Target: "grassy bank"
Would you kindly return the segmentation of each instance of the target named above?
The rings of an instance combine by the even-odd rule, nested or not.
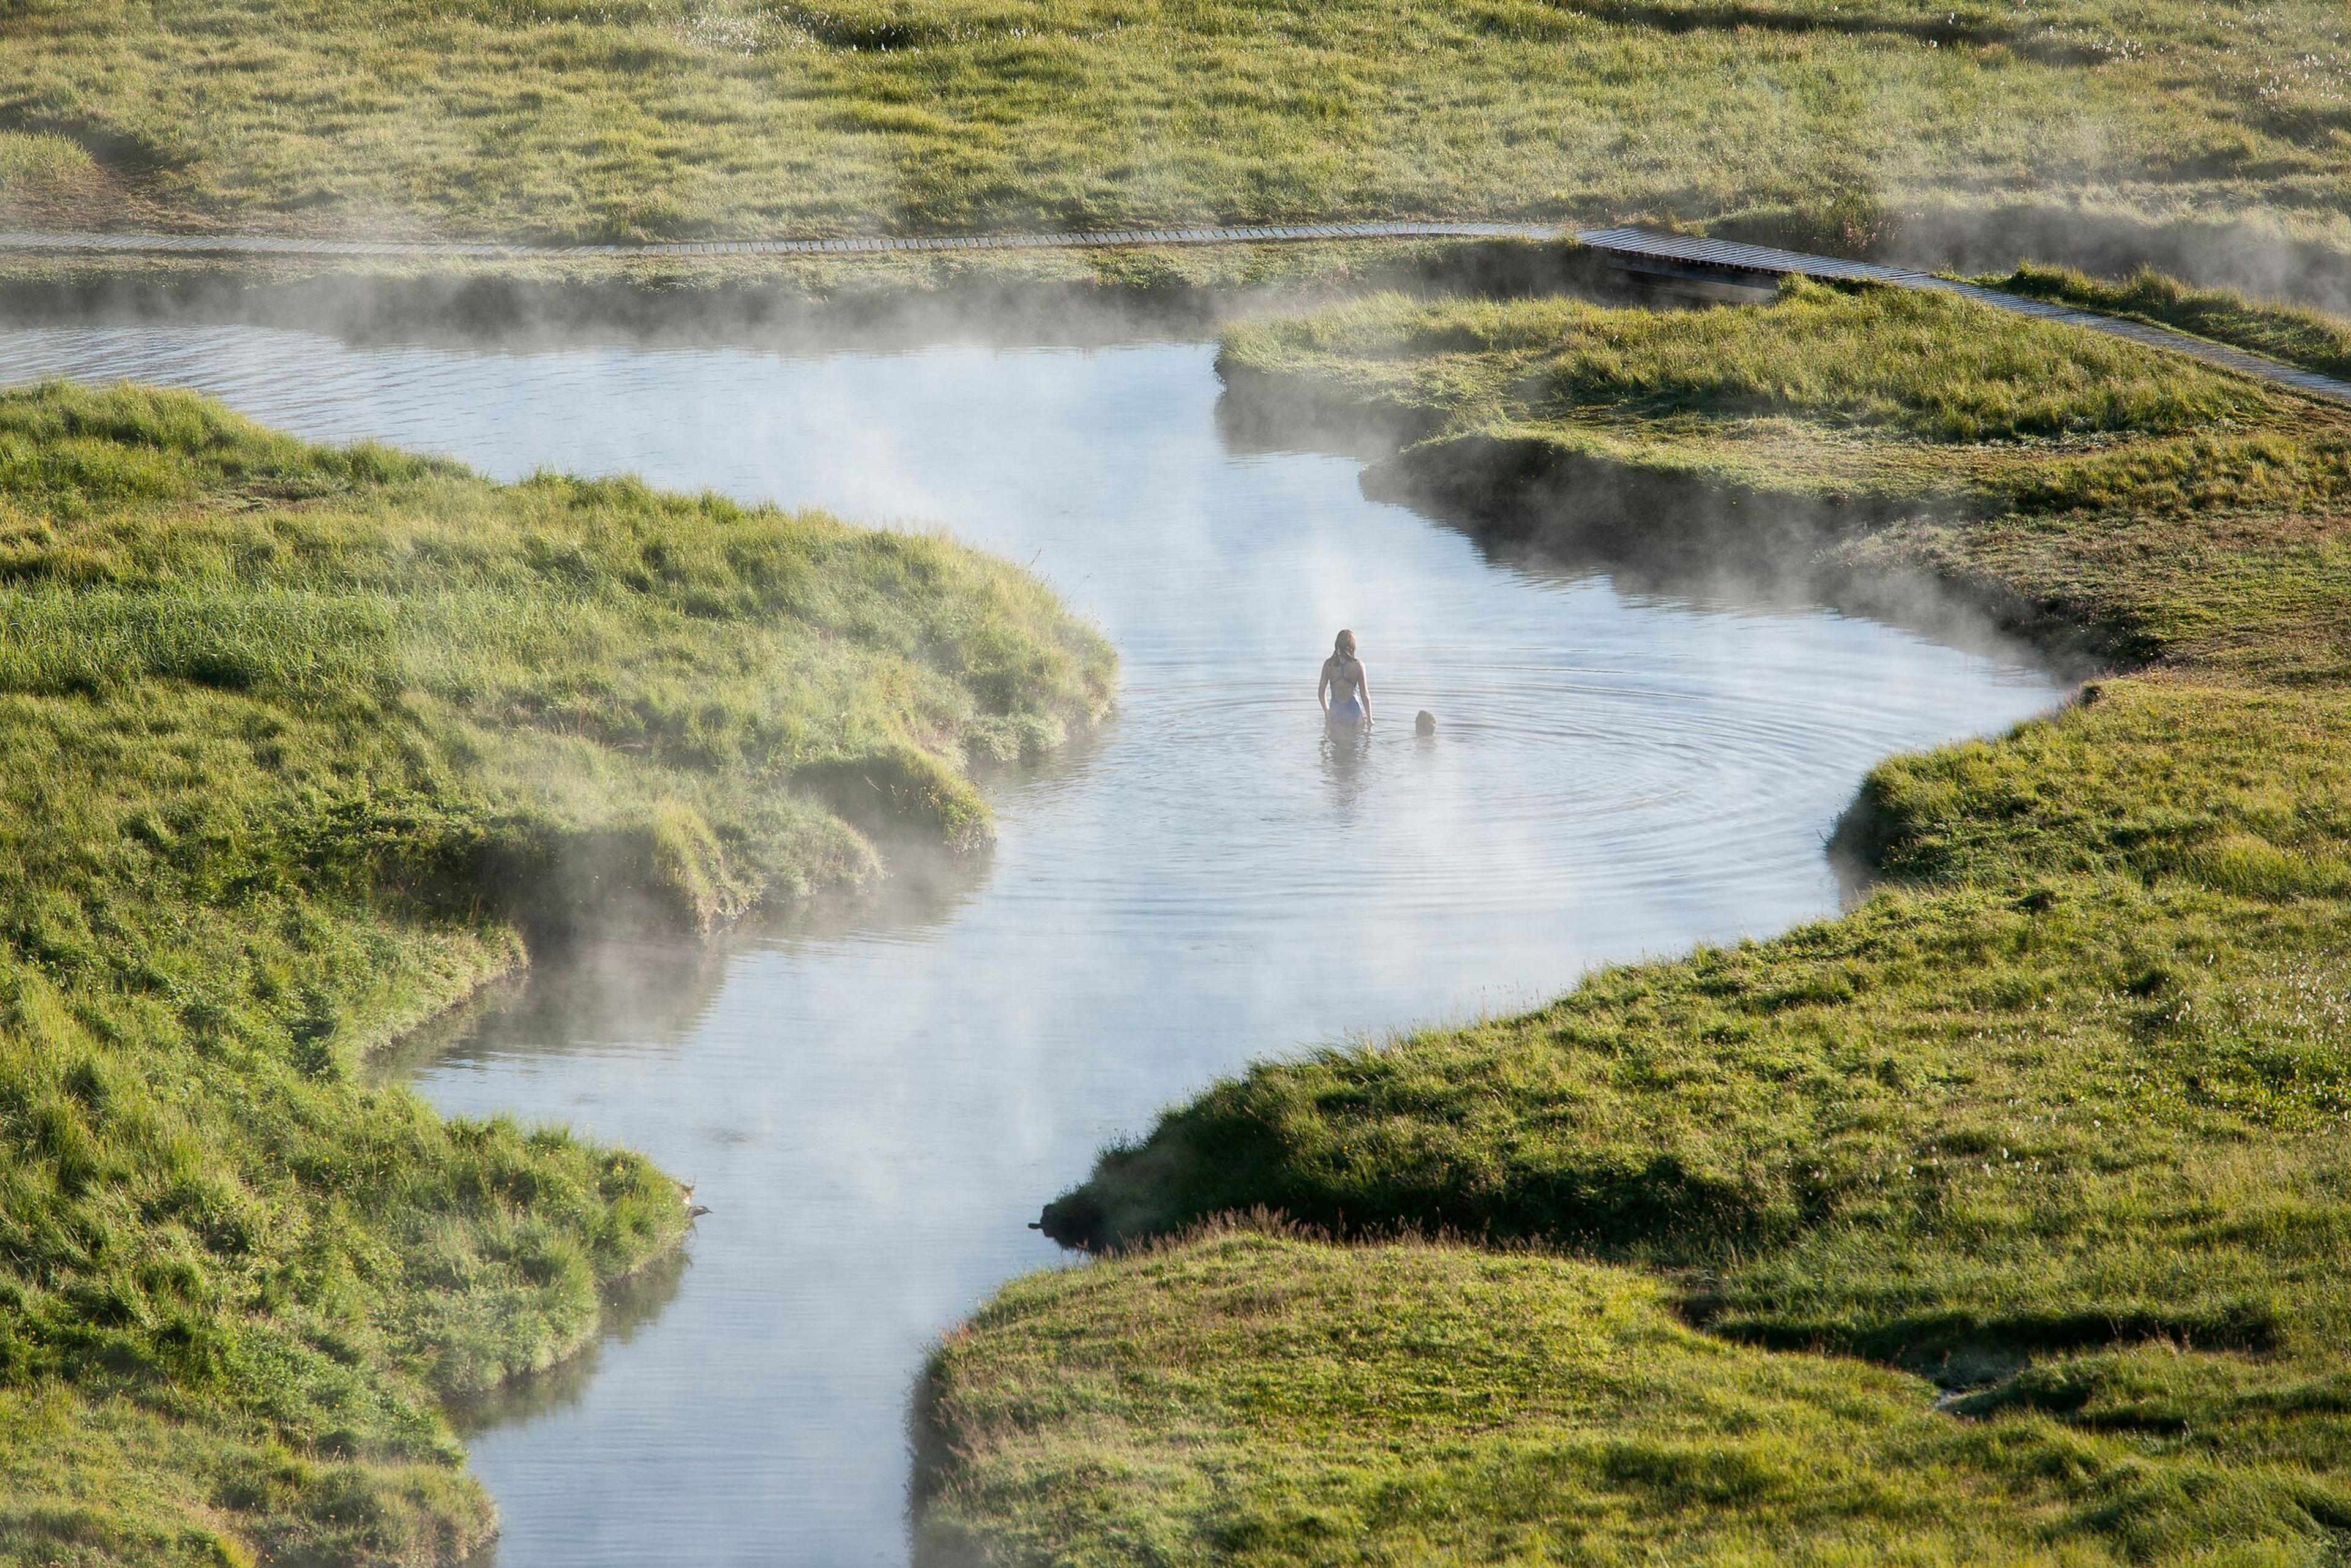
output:
[[[1866,248],[1896,215],[1923,205],[1963,215],[2011,199],[2091,208],[2137,223],[2204,222],[2346,248],[2345,37],[2338,9],[2312,0],[2248,9],[2078,0],[2018,6],[1777,0],[1732,5],[1670,0],[1238,6],[1201,0],[862,0],[826,6],[674,0],[611,4],[321,0],[34,0],[0,23],[0,179],[22,221],[451,233],[563,239],[1282,220],[1343,215],[1528,215],[1734,221],[1747,233]]]
[[[2008,275],[1983,278],[1984,283],[2016,294],[2173,328],[2335,377],[2351,376],[2351,323],[2318,311],[2252,300],[2231,289],[2195,288],[2147,268],[2120,282],[2098,280],[2067,269],[2025,266]]]
[[[782,257],[528,256],[492,260],[39,255],[0,256],[0,315],[18,325],[86,324],[93,319],[206,324],[247,321],[363,340],[525,345],[623,336],[643,342],[863,348],[958,340],[1087,344],[1175,335],[1211,337],[1225,321],[1253,313],[1303,311],[1364,292],[1466,293],[1510,298],[1607,287],[1614,276],[1593,255],[1570,246],[1523,241],[1369,241],[1336,246],[1217,246]]]
[[[1421,437],[1372,480],[1439,499],[1471,527],[1528,526],[1626,547],[1678,529],[1707,551],[1802,549],[1823,582],[1938,576],[2025,625],[2087,638],[2131,664],[2049,719],[1876,768],[1839,831],[1883,883],[1855,912],[1769,940],[1604,971],[1533,1015],[1259,1067],[1178,1108],[1047,1209],[1048,1229],[1092,1243],[1176,1240],[1008,1291],[938,1353],[927,1413],[933,1547],[1017,1562],[1123,1561],[1086,1523],[1098,1517],[1173,1562],[2328,1563],[2350,1528],[2351,1019],[2351,427],[2340,413],[2064,328],[1997,319],[1960,301],[1792,287],[1770,305],[1692,315],[1375,301],[1322,319],[1239,330],[1226,350],[1234,386],[1374,409]],[[1210,1215],[1272,1209],[1352,1239],[1184,1234]],[[1398,1229],[1466,1237],[1480,1247],[1383,1242]]]
[[[32,1563],[438,1562],[479,1540],[492,1521],[439,1404],[554,1361],[594,1333],[600,1288],[676,1242],[685,1219],[679,1189],[642,1160],[549,1129],[442,1121],[405,1090],[367,1088],[354,1071],[362,1055],[519,960],[523,943],[619,923],[710,927],[760,899],[869,872],[879,831],[968,844],[988,831],[969,765],[1049,747],[1108,701],[1111,655],[1032,580],[939,538],[855,530],[826,518],[546,476],[512,486],[381,448],[315,448],[183,394],[55,386],[0,395],[0,1561]]]
[[[2029,496],[2036,512],[2104,506],[2118,491],[2189,484],[2185,466],[2159,477],[2150,472],[2200,441],[2256,444],[2296,431],[2312,417],[2338,431],[2340,420],[2236,378],[2124,341],[2063,330],[1933,293],[1885,290],[1860,297],[1805,285],[1786,289],[1771,308],[1679,314],[1603,308],[1571,299],[1427,305],[1398,296],[1373,297],[1306,319],[1245,324],[1232,331],[1221,361],[1228,378],[1298,382],[1344,414],[1363,411],[1425,440],[1396,470],[1437,484],[1449,467],[1475,484],[1496,444],[1522,446],[1532,462],[1591,460],[1657,479],[1682,478],[1750,496],[1909,507],[1929,499],[1972,510],[2001,509]],[[2233,457],[2195,463],[2199,484],[2240,487],[2260,482],[2261,466]]]

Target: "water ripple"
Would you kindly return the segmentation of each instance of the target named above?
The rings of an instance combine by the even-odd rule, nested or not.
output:
[[[1104,734],[1043,774],[993,784],[1001,842],[986,863],[893,884],[711,955],[629,948],[542,980],[427,1067],[416,1082],[448,1110],[563,1118],[651,1151],[711,1204],[674,1298],[579,1372],[519,1399],[474,1448],[505,1517],[504,1568],[688,1561],[701,1565],[902,1562],[905,1392],[925,1343],[1008,1274],[1056,1258],[1024,1225],[1110,1139],[1251,1056],[1529,1004],[1594,965],[1780,928],[1834,907],[1821,841],[1868,765],[1890,752],[2004,726],[2050,703],[2053,687],[2032,674],[1839,615],[1614,589],[1604,576],[1489,564],[1461,536],[1361,496],[1353,463],[1309,454],[1234,456],[1217,443],[1211,346],[823,356],[585,347],[528,354],[348,346],[291,331],[132,328],[0,336],[0,380],[131,378],[194,386],[315,439],[383,438],[515,477],[540,467],[643,473],[653,482],[946,528],[1036,569],[1112,635],[1126,661],[1121,715]],[[1316,665],[1341,623],[1359,632],[1383,721],[1365,737],[1327,737],[1311,699]],[[1433,740],[1411,734],[1416,708],[1437,715]]]

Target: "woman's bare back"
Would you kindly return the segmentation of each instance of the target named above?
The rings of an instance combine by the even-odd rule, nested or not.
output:
[[[1356,657],[1353,633],[1343,630],[1337,637],[1332,653],[1325,659],[1318,684],[1318,700],[1328,695],[1323,707],[1327,717],[1334,722],[1370,724],[1372,720],[1367,675],[1363,663]]]

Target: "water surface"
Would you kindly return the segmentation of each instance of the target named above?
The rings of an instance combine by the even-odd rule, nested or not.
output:
[[[1591,965],[1776,931],[1836,906],[1822,841],[1866,767],[1887,753],[2002,727],[2052,703],[2047,677],[1873,622],[1729,592],[1635,591],[1603,571],[1489,559],[1458,533],[1361,496],[1354,462],[1305,452],[1235,453],[1219,438],[1209,345],[824,355],[590,347],[523,354],[371,347],[263,329],[27,330],[0,338],[0,376],[130,377],[195,386],[303,434],[446,452],[507,478],[542,467],[605,472],[950,532],[1031,566],[1107,632],[1124,658],[1120,716],[1066,760],[993,787],[1001,840],[992,856],[700,950],[629,948],[538,979],[416,1068],[413,1082],[446,1111],[559,1119],[648,1151],[710,1205],[683,1264],[640,1285],[597,1356],[500,1404],[472,1451],[507,1520],[499,1567],[903,1562],[906,1395],[925,1345],[1010,1274],[1061,1260],[1027,1225],[1103,1143],[1250,1057],[1519,1006],[1567,988]],[[1317,664],[1339,625],[1358,631],[1384,724],[1361,742],[1326,737],[1311,697]],[[1416,708],[1439,716],[1435,741],[1411,734]]]

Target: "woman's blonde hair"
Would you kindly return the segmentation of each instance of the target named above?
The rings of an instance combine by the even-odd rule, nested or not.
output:
[[[1338,632],[1334,642],[1334,653],[1342,657],[1353,659],[1356,653],[1355,637],[1351,630],[1343,629]]]

